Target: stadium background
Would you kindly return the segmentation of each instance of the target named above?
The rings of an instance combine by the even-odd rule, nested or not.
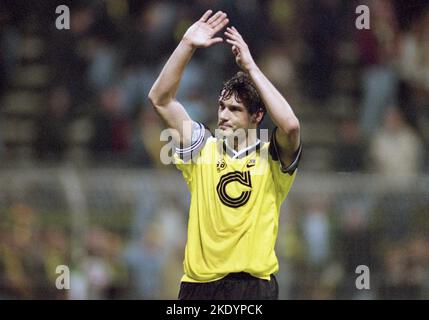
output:
[[[429,13],[426,1],[254,0],[143,1],[131,0],[79,1],[2,1],[0,5],[0,299],[176,299],[182,269],[189,195],[179,172],[172,167],[160,164],[159,151],[163,144],[159,138],[162,126],[149,105],[146,96],[161,67],[188,26],[208,8],[224,10],[246,39],[257,62],[290,102],[301,121],[304,154],[296,182],[282,210],[277,249],[280,266],[279,278],[281,299],[429,299],[429,152]],[[215,126],[218,92],[223,81],[237,71],[228,45],[220,45],[206,50],[199,50],[185,72],[178,96],[194,119]],[[62,3],[71,8],[71,30],[56,30],[54,9]],[[357,30],[355,7],[368,4],[371,15],[371,30]],[[71,290],[56,290],[57,265],[68,265],[71,271]],[[371,290],[356,290],[357,265],[368,265],[371,273]]]

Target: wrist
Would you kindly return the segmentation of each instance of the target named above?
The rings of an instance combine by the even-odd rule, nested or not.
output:
[[[189,39],[185,36],[184,36],[181,41],[180,44],[184,46],[189,48],[190,49],[195,50],[196,48],[190,39]]]
[[[253,63],[248,66],[245,66],[243,71],[244,71],[248,74],[250,75],[256,72],[258,72],[259,69],[257,65],[255,64],[257,63]]]

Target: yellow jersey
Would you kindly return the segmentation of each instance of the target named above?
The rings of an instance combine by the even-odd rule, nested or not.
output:
[[[177,168],[181,170],[191,194],[188,227],[188,235],[184,260],[184,275],[181,281],[190,282],[208,282],[218,280],[233,272],[245,272],[262,279],[270,279],[270,275],[278,271],[278,261],[274,250],[277,237],[280,208],[294,181],[301,152],[300,147],[292,164],[285,169],[280,162],[273,137],[270,142],[264,143],[258,140],[256,144],[238,152],[228,147],[225,141],[212,137],[204,137],[203,129],[190,148],[177,150],[174,156]],[[193,150],[194,158],[190,159],[189,155]]]

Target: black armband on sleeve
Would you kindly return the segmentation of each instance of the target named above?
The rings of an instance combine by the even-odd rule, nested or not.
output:
[[[274,161],[279,161],[280,163],[280,168],[283,173],[288,173],[286,174],[292,175],[298,167],[299,162],[301,158],[302,150],[302,146],[301,142],[300,144],[294,155],[292,163],[287,166],[282,162],[278,149],[275,134],[277,127],[273,130],[270,141],[269,152],[271,156]]]

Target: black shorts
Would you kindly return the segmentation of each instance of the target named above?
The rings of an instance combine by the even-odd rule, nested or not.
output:
[[[222,279],[215,281],[203,283],[182,282],[181,284],[178,298],[181,300],[277,300],[279,293],[277,280],[273,274],[270,280],[265,280],[254,277],[247,273],[241,272],[239,273],[231,273]]]

